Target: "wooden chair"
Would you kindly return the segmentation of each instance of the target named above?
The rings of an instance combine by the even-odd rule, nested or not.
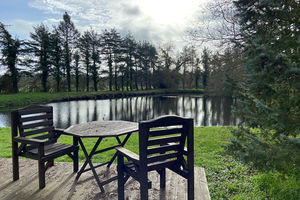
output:
[[[164,116],[154,120],[144,121],[139,123],[139,155],[136,154],[122,147],[117,147],[118,155],[118,164],[117,168],[118,172],[118,200],[124,200],[124,186],[129,177],[132,177],[140,183],[140,199],[144,200],[148,199],[148,191],[151,187],[151,181],[148,180],[147,174],[149,171],[156,170],[160,176],[160,188],[165,188],[166,172],[166,168],[167,168],[187,179],[188,183],[188,200],[194,200],[194,156],[193,119],[174,116]],[[124,163],[124,157],[126,157],[128,161]],[[185,144],[187,141],[187,148],[185,148]]]
[[[53,125],[53,108],[49,106],[32,105],[18,110],[11,111],[12,149],[13,173],[13,179],[14,181],[19,179],[19,162],[18,160],[19,156],[38,160],[39,186],[40,190],[45,187],[45,172],[47,168],[54,165],[54,159],[64,155],[69,155],[73,160],[74,168],[74,172],[78,171],[78,151],[79,147],[75,138],[73,140],[74,144],[73,145],[58,143],[57,139],[64,131],[55,129]]]

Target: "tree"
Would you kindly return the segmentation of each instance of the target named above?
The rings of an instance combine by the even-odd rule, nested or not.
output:
[[[151,84],[153,88],[154,86],[154,74],[157,69],[156,68],[157,61],[158,59],[158,55],[156,47],[154,45],[150,44],[148,52],[149,61],[150,63],[149,62],[150,66],[150,69],[152,72],[151,76],[148,78],[151,79]]]
[[[137,47],[137,51],[136,58],[138,60],[138,64],[140,69],[139,73],[141,74],[141,79],[142,77],[141,81],[140,79],[141,89],[143,89],[143,82],[145,83],[146,89],[150,89],[151,87],[151,81],[153,74],[155,66],[155,63],[157,59],[157,54],[156,49],[151,43],[147,41],[142,41],[144,42],[139,43]]]
[[[223,96],[232,96],[232,88],[227,84],[228,80],[235,81],[237,85],[242,83],[244,76],[244,67],[243,63],[245,62],[244,53],[241,48],[233,47],[228,47],[222,52],[216,52],[211,54],[210,65],[210,75],[208,78],[206,91],[213,94]]]
[[[241,39],[240,34],[240,27],[238,19],[240,19],[236,16],[237,10],[232,0],[214,0],[216,1],[211,1],[204,6],[199,13],[198,19],[196,23],[188,30],[188,34],[192,40],[197,42],[204,43],[210,42],[211,43],[227,47],[237,43]]]
[[[166,69],[170,69],[170,68],[173,63],[174,62],[172,57],[174,46],[173,44],[169,43],[165,44],[164,43],[161,47],[160,45],[159,51],[160,49],[160,57],[161,61]]]
[[[95,31],[91,30],[92,31],[89,31],[90,42],[91,50],[91,56],[93,63],[91,66],[92,75],[94,86],[94,90],[97,91],[98,77],[98,71],[100,67],[97,65],[101,63],[99,53],[100,55],[99,45],[100,47],[100,37]]]
[[[52,47],[51,56],[52,64],[54,67],[53,72],[56,83],[56,91],[59,92],[60,90],[61,77],[62,73],[61,70],[62,60],[61,58],[62,50],[61,46],[62,42],[59,36],[59,31],[58,33],[57,28],[54,28],[54,30],[50,37],[51,37],[51,43]]]
[[[75,71],[75,84],[76,90],[78,93],[79,89],[79,66],[80,56],[78,51],[75,51],[74,55],[73,55],[75,63],[74,69]]]
[[[89,84],[90,66],[90,59],[91,55],[90,50],[90,37],[88,32],[86,31],[79,39],[77,45],[78,49],[79,48],[82,58],[83,56],[83,61],[85,65],[86,73],[86,91],[89,91]]]
[[[207,82],[210,70],[210,55],[209,55],[210,53],[208,49],[206,48],[204,48],[202,54],[202,60],[201,60],[203,65],[202,80],[203,87],[206,88],[207,86]]]
[[[47,81],[48,79],[51,66],[51,53],[52,49],[51,44],[51,34],[48,29],[44,24],[42,24],[35,27],[34,28],[34,32],[29,34],[32,40],[28,43],[29,45],[29,51],[33,53],[37,58],[38,59],[37,61],[33,60],[36,64],[35,71],[41,72],[41,81],[43,89],[43,93],[48,91]]]
[[[64,66],[66,70],[67,80],[68,91],[71,91],[71,52],[75,45],[75,43],[77,39],[79,36],[79,34],[74,24],[71,20],[71,18],[66,11],[63,16],[63,21],[61,21],[58,27],[58,30],[60,34],[61,39],[63,43],[63,46]]]
[[[184,46],[177,59],[176,64],[176,70],[178,70],[182,69],[182,87],[183,89],[186,88],[187,83],[188,82],[186,81],[191,79],[187,78],[188,69],[189,67],[192,71],[193,69],[195,60],[193,59],[196,59],[196,51],[194,47],[192,46]]]
[[[292,169],[300,170],[300,142],[299,138],[300,134],[299,128],[300,114],[300,72],[299,29],[300,25],[299,16],[299,1],[290,1],[286,0],[282,1],[271,0],[267,1],[251,1],[239,0],[235,2],[238,11],[238,16],[240,20],[242,39],[241,43],[245,48],[247,58],[246,67],[246,74],[244,84],[240,85],[232,84],[236,89],[236,96],[239,102],[236,108],[236,113],[241,120],[239,128],[233,132],[235,136],[228,148],[230,152],[245,161],[261,169],[276,169],[284,173]]]
[[[128,91],[130,87],[131,92],[133,89],[133,76],[134,68],[133,70],[134,63],[134,59],[136,51],[137,45],[137,44],[132,35],[131,36],[130,34],[126,36],[122,42],[122,46],[124,57],[124,61],[126,64],[125,74],[126,78],[126,85],[127,91]]]
[[[19,69],[17,66],[18,60],[18,56],[20,53],[22,43],[23,42],[17,39],[13,39],[9,32],[6,30],[5,25],[0,22],[0,44],[1,52],[2,56],[1,61],[4,66],[7,66],[9,75],[12,82],[12,85],[13,93],[18,93],[19,91],[18,85],[19,77]]]
[[[118,62],[120,54],[120,52],[121,38],[119,34],[115,29],[111,29],[110,31],[105,30],[101,36],[101,40],[102,42],[101,46],[102,48],[100,53],[104,55],[108,65],[109,71],[109,90],[112,91],[113,80],[114,78],[114,82],[115,90],[118,90],[117,80],[118,68]]]
[[[199,58],[196,58],[195,67],[195,73],[194,71],[195,79],[194,77],[195,84],[195,88],[198,89],[199,87],[200,79],[201,75],[201,71],[199,66],[200,60]]]

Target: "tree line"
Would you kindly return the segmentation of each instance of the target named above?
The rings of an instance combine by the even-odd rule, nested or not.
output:
[[[116,29],[105,30],[99,33],[91,28],[81,33],[76,28],[69,15],[65,13],[62,21],[51,29],[43,23],[34,27],[29,40],[21,40],[13,37],[7,30],[5,25],[0,22],[0,36],[1,64],[6,69],[6,73],[0,79],[0,89],[2,93],[16,93],[20,91],[41,91],[46,92],[50,90],[58,92],[63,91],[80,91],[117,90],[127,91],[162,88],[205,88],[208,84],[208,78],[212,71],[212,64],[211,59],[213,55],[206,47],[199,57],[197,50],[194,46],[184,46],[180,52],[175,52],[175,48],[174,44],[168,43],[157,47],[148,41],[136,41],[130,33],[123,37]]]

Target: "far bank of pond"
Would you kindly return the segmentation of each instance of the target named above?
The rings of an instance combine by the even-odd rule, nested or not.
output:
[[[172,90],[168,89],[161,89],[157,90],[153,90],[133,91],[108,91],[86,92],[46,92],[28,93],[6,94],[0,94],[0,111],[5,112],[9,111],[13,109],[23,107],[34,103],[43,104],[54,102],[70,101],[75,100],[108,99],[119,98],[140,96],[151,95],[165,95],[188,94],[203,94],[203,90],[201,89]]]
[[[47,104],[53,106],[55,127],[64,128],[72,125],[90,121],[113,120],[141,121],[142,120],[152,119],[162,115],[167,115],[171,114],[194,118],[194,122],[195,126],[232,126],[237,124],[238,120],[231,114],[231,108],[234,103],[233,98],[223,97],[207,97],[195,94],[176,95],[152,95],[133,97],[126,97],[110,99],[98,99],[76,100],[59,102],[55,102]],[[0,127],[10,126],[10,112],[0,112]]]

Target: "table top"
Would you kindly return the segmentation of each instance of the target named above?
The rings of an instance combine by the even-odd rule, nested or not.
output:
[[[134,122],[124,121],[94,121],[90,122],[73,125],[63,131],[69,135],[81,137],[114,137],[127,134],[133,132],[138,131],[138,123]]]

